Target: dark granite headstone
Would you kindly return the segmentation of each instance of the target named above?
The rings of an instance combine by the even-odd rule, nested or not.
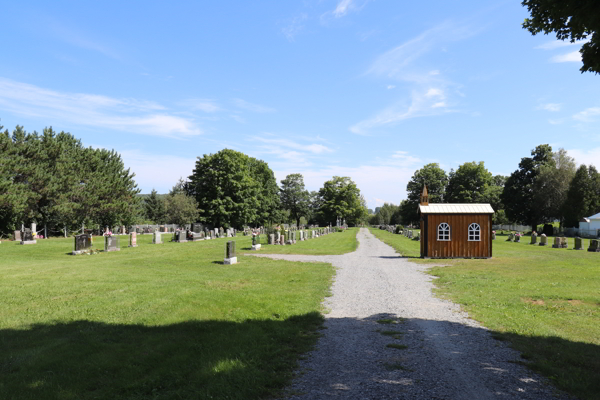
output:
[[[580,237],[576,237],[575,240],[575,245],[574,249],[577,250],[583,250],[583,241]]]
[[[75,246],[74,251],[77,252],[83,251],[88,249],[92,247],[92,239],[90,234],[81,234],[75,236],[74,241]]]
[[[600,252],[600,240],[592,239],[591,241],[590,239],[590,244],[588,248],[588,251],[591,252]]]

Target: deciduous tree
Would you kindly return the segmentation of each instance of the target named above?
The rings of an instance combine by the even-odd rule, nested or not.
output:
[[[309,214],[310,202],[310,194],[305,188],[302,174],[297,173],[287,175],[286,178],[281,181],[281,187],[280,192],[281,206],[285,209],[290,211],[290,216],[295,219],[298,226],[300,225],[300,218]]]

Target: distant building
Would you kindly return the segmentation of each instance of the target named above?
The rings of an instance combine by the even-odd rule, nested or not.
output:
[[[584,218],[579,223],[579,232],[580,236],[589,236],[596,237],[600,236],[600,213],[599,213],[592,216]]]
[[[429,204],[426,185],[422,193],[419,207],[421,235],[421,257],[426,258],[492,258],[492,218],[494,211],[490,204]]]

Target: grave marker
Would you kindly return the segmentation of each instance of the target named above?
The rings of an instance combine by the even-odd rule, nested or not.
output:
[[[105,252],[120,251],[119,241],[117,237],[115,236],[105,236],[105,241],[104,250]]]
[[[162,244],[162,234],[157,229],[153,234],[153,244]]]
[[[20,245],[36,244],[37,242],[38,241],[34,240],[32,231],[28,228],[25,228],[21,233],[21,238]]]
[[[540,237],[540,241],[539,245],[542,246],[546,246],[547,244],[547,236],[544,234],[543,233]]]
[[[251,250],[258,250],[261,248],[260,239],[260,234],[259,234],[252,236],[252,245]]]
[[[92,238],[90,234],[79,234],[81,235],[76,235],[74,239],[74,251],[71,253],[74,255],[81,254],[92,247]]]
[[[138,247],[137,242],[137,233],[135,232],[131,232],[129,235],[129,246],[127,247]]]
[[[600,240],[592,239],[591,241],[590,239],[590,244],[588,248],[588,251],[591,252],[600,252]]]
[[[537,235],[534,231],[531,236],[531,240],[530,244],[535,245],[537,242]]]
[[[580,237],[576,237],[575,240],[575,245],[574,249],[577,250],[584,250],[583,247],[583,241]]]
[[[226,244],[225,251],[225,255],[224,264],[227,265],[236,264],[237,262],[235,241],[228,241]]]

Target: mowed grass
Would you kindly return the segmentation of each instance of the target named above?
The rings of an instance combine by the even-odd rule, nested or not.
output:
[[[339,255],[355,251],[358,246],[358,242],[355,236],[359,233],[359,228],[350,228],[342,232],[335,232],[315,238],[303,241],[297,240],[296,244],[283,246],[279,245],[268,245],[268,240],[267,235],[261,235],[261,248],[259,252],[271,254],[289,254],[312,255]],[[250,245],[245,249],[250,251]]]
[[[572,250],[574,242],[569,238],[569,249],[552,249],[553,238],[548,238],[549,246],[529,245],[530,237],[523,237],[521,243],[506,242],[506,236],[499,236],[493,243],[493,258],[485,260],[419,260],[418,262],[449,265],[444,267],[433,267],[429,273],[440,278],[435,281],[439,294],[461,305],[472,317],[491,329],[499,340],[509,340],[514,348],[522,352],[525,364],[547,376],[561,388],[583,399],[599,399],[600,394],[600,253],[587,253],[588,239],[584,251]],[[376,229],[370,229],[373,234],[396,249],[401,254],[408,257],[419,257],[419,242]]]
[[[38,245],[21,246],[13,242],[0,243],[0,399],[164,399],[221,398],[233,399],[268,398],[276,395],[289,381],[298,358],[316,342],[322,320],[321,301],[328,293],[334,270],[331,265],[322,263],[297,263],[242,256],[239,248],[250,247],[250,237],[236,237],[239,265],[223,265],[226,239],[184,243],[151,244],[151,235],[140,235],[137,248],[127,248],[125,235],[121,242],[121,251],[94,255],[71,256],[66,254],[73,249],[73,239],[38,240]],[[95,238],[95,247],[102,247],[101,238]],[[164,234],[163,240],[168,241],[172,235]]]

